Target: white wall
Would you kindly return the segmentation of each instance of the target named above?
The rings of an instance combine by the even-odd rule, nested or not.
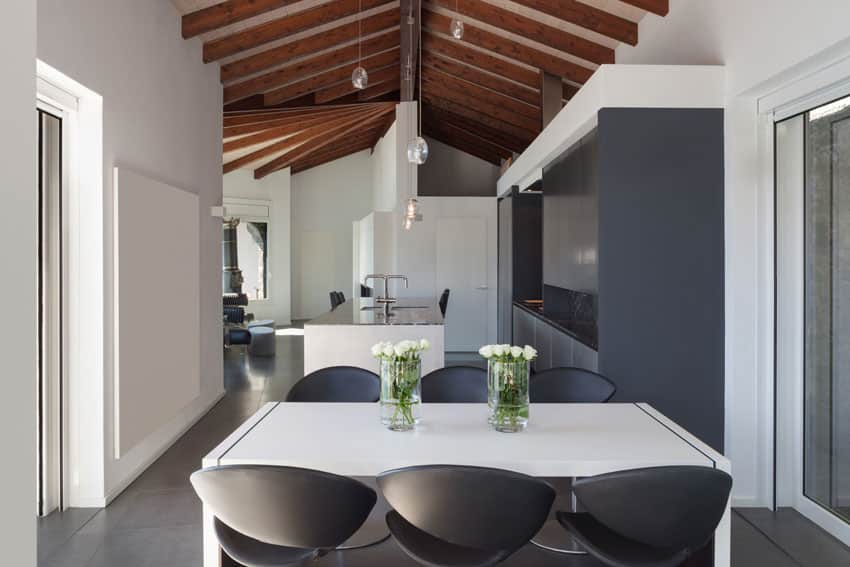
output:
[[[6,134],[0,138],[0,182],[4,203],[0,210],[0,239],[13,245],[4,247],[2,256],[5,265],[15,267],[0,282],[0,296],[15,299],[4,306],[5,314],[15,325],[4,325],[0,331],[0,352],[4,361],[5,390],[0,402],[0,441],[4,451],[2,481],[0,485],[0,528],[3,532],[4,563],[23,566],[36,565],[36,454],[33,427],[36,422],[36,389],[37,253],[37,194],[35,173],[37,156],[34,105],[35,93],[36,23],[35,3],[30,0],[10,0],[3,5],[5,21],[12,22],[0,37],[0,49],[4,54],[4,84],[0,94],[0,121]]]
[[[292,246],[292,318],[297,319],[311,319],[330,309],[328,292],[339,289],[349,298],[353,282],[353,222],[363,219],[373,208],[372,166],[369,149],[359,152],[291,176]]]
[[[220,220],[210,217],[210,206],[221,204],[221,91],[217,66],[201,64],[201,42],[181,39],[179,15],[168,0],[140,2],[133,0],[38,0],[38,58],[103,96],[103,161],[105,288],[106,305],[104,329],[113,329],[112,248],[112,168],[119,164],[199,195],[200,246],[200,280],[197,285],[201,308],[200,345],[201,395],[178,416],[118,460],[114,458],[112,348],[112,333],[105,332],[104,389],[104,486],[101,494],[86,494],[82,503],[95,504],[116,494],[216,400],[223,390],[222,368]],[[167,293],[151,266],[152,298],[159,291]],[[154,343],[126,348],[155,349]]]
[[[396,205],[396,178],[398,169],[397,165],[397,122],[394,122],[377,144],[371,157],[372,168],[373,198],[373,211],[392,211]]]
[[[225,199],[230,198],[267,201],[270,205],[269,278],[269,300],[251,301],[248,309],[259,319],[273,319],[279,326],[291,323],[291,232],[290,169],[287,168],[255,181],[252,170],[237,170],[225,175],[223,179],[223,191]]]
[[[640,42],[636,47],[621,45],[617,50],[617,63],[722,64],[726,66],[726,453],[731,458],[735,479],[734,496],[736,505],[768,505],[771,497],[772,467],[771,397],[773,328],[770,320],[772,235],[772,187],[760,182],[759,167],[762,157],[758,139],[760,127],[756,105],[759,98],[804,73],[821,58],[848,45],[850,6],[845,0],[820,0],[816,3],[793,0],[671,0],[670,14],[664,19],[649,14],[640,24]]]

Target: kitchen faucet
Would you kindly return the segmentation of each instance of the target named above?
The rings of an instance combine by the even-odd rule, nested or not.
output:
[[[390,279],[400,279],[404,280],[406,289],[408,286],[408,280],[406,276],[398,275],[376,274],[369,274],[364,279],[364,285],[366,285],[369,280],[382,280],[384,285],[383,295],[375,297],[374,301],[378,304],[382,304],[384,308],[384,312],[386,316],[390,316],[390,304],[397,302],[397,298],[390,297],[388,291],[388,284]]]

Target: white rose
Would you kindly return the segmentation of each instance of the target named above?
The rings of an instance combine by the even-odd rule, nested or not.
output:
[[[371,347],[371,352],[373,356],[373,357],[377,357],[381,356],[383,349],[383,344],[381,343],[377,343]]]
[[[497,357],[499,357],[503,356],[506,352],[503,346],[504,345],[494,345],[493,348],[493,355]]]
[[[486,346],[482,346],[479,350],[479,354],[483,357],[487,359],[488,359],[493,356],[493,345],[484,345]]]
[[[401,343],[398,343],[394,348],[395,355],[399,357],[403,357],[406,352]]]
[[[535,359],[537,355],[537,350],[530,346],[531,345],[526,345],[523,350],[524,352],[524,356],[526,360],[531,361]]]
[[[423,338],[419,342],[419,349],[423,351],[427,350],[430,348],[430,344],[428,340]]]
[[[393,346],[388,344],[384,346],[383,351],[383,355],[386,357],[392,357],[395,353]]]
[[[513,346],[510,350],[511,350],[511,356],[516,359],[518,359],[522,357],[524,353],[524,349],[521,347],[517,346]]]

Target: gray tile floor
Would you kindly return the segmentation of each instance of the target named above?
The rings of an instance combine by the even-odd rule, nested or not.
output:
[[[44,567],[195,567],[202,565],[201,526],[201,506],[189,484],[188,475],[199,467],[201,458],[265,402],[283,399],[287,391],[303,374],[303,338],[297,335],[277,336],[277,357],[273,359],[250,358],[240,346],[225,352],[225,375],[226,397],[181,438],[106,509],[72,509],[38,520],[39,566]],[[739,509],[733,516],[733,563],[735,567],[758,566],[834,567],[850,565],[850,550],[792,510],[781,510],[775,514],[763,509]],[[312,564],[318,567],[402,567],[414,565],[391,540],[370,548],[329,555]],[[589,566],[599,564],[587,558],[560,556],[530,546],[520,551],[504,564],[508,567]],[[448,356],[449,364],[479,363],[474,354]]]

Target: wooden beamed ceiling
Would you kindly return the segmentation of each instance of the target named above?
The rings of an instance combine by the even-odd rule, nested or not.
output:
[[[224,172],[251,167],[257,179],[288,166],[295,173],[376,145],[394,119],[394,106],[400,96],[405,50],[402,7],[406,0],[173,0],[183,15],[182,36],[201,40],[204,62],[219,62],[225,114],[223,134]],[[614,64],[617,45],[638,43],[638,23],[645,15],[664,16],[669,12],[669,0],[422,0],[422,69],[414,72],[421,74],[422,128],[425,135],[496,165],[525,149],[542,129],[541,102],[544,73],[561,78],[563,104],[568,102],[601,64]],[[359,91],[351,85],[351,73],[359,63],[369,72],[368,88]],[[449,32],[452,19],[464,22],[464,37],[455,40]]]

